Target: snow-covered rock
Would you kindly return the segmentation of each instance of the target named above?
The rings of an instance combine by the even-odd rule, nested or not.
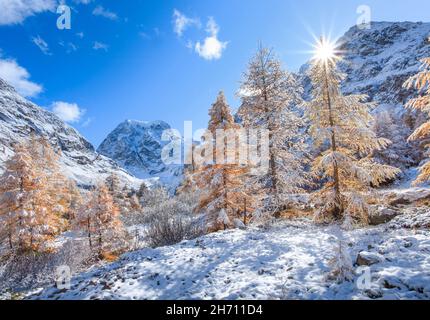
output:
[[[401,214],[400,210],[395,209],[393,208],[389,208],[382,206],[377,206],[377,207],[372,210],[371,209],[371,214],[369,216],[369,224],[372,225],[378,225],[386,223],[390,221],[396,217],[397,216]]]
[[[366,252],[364,251],[359,253],[356,260],[356,264],[360,266],[370,266],[377,263],[382,262],[384,259],[385,258],[381,255],[377,253],[371,252]]]
[[[130,187],[137,188],[141,181],[122,169],[112,160],[97,153],[92,145],[73,128],[62,121],[54,114],[21,97],[14,88],[0,78],[0,172],[3,171],[4,162],[12,155],[12,151],[11,144],[28,138],[31,133],[45,136],[57,150],[61,150],[62,156],[60,159],[63,171],[67,176],[77,181],[80,186],[85,187],[96,184],[99,181],[104,179],[113,172],[117,173],[123,184],[129,185]]]
[[[171,190],[176,189],[182,180],[183,167],[179,164],[165,164],[162,158],[162,149],[175,138],[167,131],[172,128],[166,123],[162,121],[143,121],[127,120],[118,125],[116,129],[111,132],[98,148],[98,152],[114,160],[121,166],[126,169],[137,177],[144,179],[158,180]],[[168,138],[163,139],[163,132],[166,132]]]

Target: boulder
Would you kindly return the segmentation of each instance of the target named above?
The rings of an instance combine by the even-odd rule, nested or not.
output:
[[[370,266],[383,261],[386,259],[381,255],[377,253],[367,252],[365,252],[364,251],[359,253],[356,260],[356,264],[360,266]]]
[[[398,210],[390,208],[383,207],[373,211],[373,212],[369,217],[369,224],[372,225],[378,225],[383,224],[389,222],[396,217],[402,213]]]

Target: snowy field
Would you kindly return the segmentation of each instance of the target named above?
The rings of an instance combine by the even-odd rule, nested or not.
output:
[[[430,229],[420,229],[416,227],[430,223],[430,213],[422,211],[401,215],[386,225],[343,232],[336,226],[326,227],[316,226],[306,219],[284,222],[267,229],[231,230],[208,235],[198,239],[182,242],[177,245],[155,249],[146,249],[124,255],[118,262],[75,276],[72,280],[70,290],[60,290],[54,287],[34,293],[29,299],[430,299]],[[338,284],[327,276],[331,270],[328,262],[339,246],[341,238],[354,265],[360,253],[360,265],[370,265],[371,282],[364,288],[358,289],[357,282],[362,273],[356,272],[352,280]]]

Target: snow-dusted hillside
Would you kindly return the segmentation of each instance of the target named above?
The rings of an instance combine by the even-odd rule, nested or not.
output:
[[[33,295],[31,299],[430,299],[430,231],[426,229],[419,230],[401,229],[406,221],[412,221],[415,216],[413,212],[385,225],[340,233],[338,226],[322,227],[313,225],[310,221],[300,220],[281,223],[267,231],[257,229],[233,230],[211,234],[195,240],[185,241],[176,245],[155,249],[146,249],[125,255],[117,262],[73,277],[70,290],[59,290],[53,287]],[[372,279],[367,289],[358,289],[356,282],[360,274],[356,274],[352,280],[339,284],[326,278],[331,270],[328,263],[339,243],[339,237],[343,240],[349,256],[354,263],[360,253],[359,265],[369,265]],[[430,221],[430,214],[420,216]]]
[[[173,190],[178,186],[182,179],[182,165],[166,165],[162,160],[161,154],[163,147],[169,143],[169,140],[163,141],[162,136],[165,131],[170,129],[169,125],[162,121],[155,121],[149,122],[143,121],[127,120],[118,125],[116,129],[110,133],[98,148],[98,152],[114,160],[121,166],[126,169],[137,177],[144,179],[151,179],[159,181]]]
[[[428,40],[430,33],[430,23],[396,22],[373,22],[370,29],[362,30],[356,27],[352,28],[338,41],[342,44],[339,49],[344,52],[345,63],[341,66],[347,75],[344,87],[345,92],[364,92],[369,95],[371,99],[381,104],[389,104],[395,107],[402,107],[416,92],[407,90],[402,88],[403,83],[412,75],[417,73],[421,64],[420,59],[430,56],[430,46]]]
[[[31,133],[47,137],[54,147],[62,152],[61,162],[65,174],[69,177],[75,180],[82,186],[92,185],[105,178],[113,172],[117,173],[123,183],[135,188],[138,187],[141,181],[120,168],[114,161],[95,152],[93,146],[74,129],[65,123],[52,113],[46,110],[41,108],[20,96],[14,89],[0,78],[0,172],[5,160],[12,154],[11,147],[13,143],[23,139],[27,139]]]

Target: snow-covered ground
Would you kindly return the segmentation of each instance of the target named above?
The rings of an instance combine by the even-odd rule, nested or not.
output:
[[[405,221],[412,221],[417,214],[430,220],[430,214],[422,210],[418,213],[413,211],[395,219],[387,224],[376,227],[342,231],[336,226],[317,226],[307,219],[283,222],[267,230],[254,228],[246,230],[232,230],[211,234],[194,240],[182,242],[176,245],[155,249],[146,249],[124,255],[119,261],[73,277],[70,290],[50,288],[41,291],[28,298],[35,299],[430,299],[430,229],[404,229]],[[356,287],[362,273],[357,273],[352,281],[339,284],[326,278],[331,269],[328,263],[339,243],[341,237],[353,263],[359,254],[370,262],[371,283],[363,289]]]

